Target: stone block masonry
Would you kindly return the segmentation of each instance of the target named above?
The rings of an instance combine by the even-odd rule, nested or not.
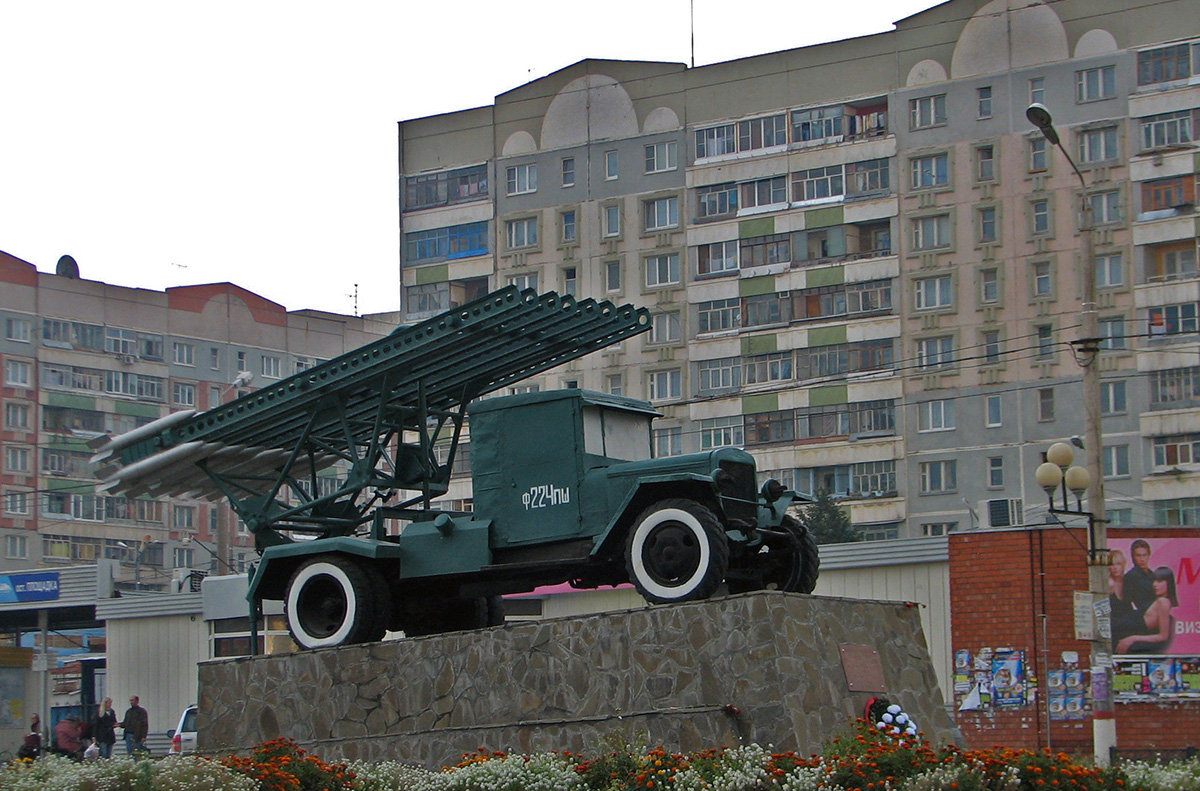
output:
[[[287,736],[326,759],[404,760],[434,767],[452,764],[479,748],[519,753],[569,749],[591,755],[602,752],[606,734],[679,752],[754,742],[808,754],[846,730],[871,697],[882,694],[903,706],[930,737],[944,742],[954,739],[953,725],[942,703],[915,605],[762,592],[672,606],[658,606],[579,617],[516,623],[489,629],[290,654],[208,662],[200,667],[200,749],[204,752],[243,751],[264,740]],[[841,659],[843,646],[858,646],[857,654],[877,655],[883,682],[863,682],[863,672],[852,668],[853,692]]]

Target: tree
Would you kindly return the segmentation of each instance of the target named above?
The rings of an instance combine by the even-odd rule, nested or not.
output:
[[[830,492],[823,489],[817,491],[814,501],[802,510],[800,520],[818,544],[845,543],[863,540],[857,528],[852,524],[846,511],[840,507]]]

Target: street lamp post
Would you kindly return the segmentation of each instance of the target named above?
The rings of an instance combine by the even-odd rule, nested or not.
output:
[[[1089,589],[1092,594],[1107,595],[1107,562],[1106,508],[1102,466],[1101,389],[1099,362],[1100,339],[1096,295],[1096,275],[1093,251],[1093,214],[1085,179],[1054,129],[1052,116],[1045,106],[1035,103],[1026,109],[1026,117],[1066,158],[1079,180],[1081,209],[1079,222],[1082,285],[1081,338],[1072,343],[1081,368],[1085,419],[1084,445],[1088,478],[1083,488],[1088,491],[1087,511],[1065,511],[1088,516],[1090,545],[1088,555]],[[1094,760],[1097,765],[1109,766],[1111,751],[1117,740],[1111,689],[1112,673],[1110,643],[1097,635],[1091,645],[1091,662],[1093,683],[1093,734]],[[1060,468],[1064,477],[1070,472],[1069,461]],[[1051,450],[1061,445],[1073,456],[1070,447],[1057,442]],[[1052,496],[1051,511],[1055,510]]]

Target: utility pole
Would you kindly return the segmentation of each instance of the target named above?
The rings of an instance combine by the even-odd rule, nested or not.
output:
[[[1072,343],[1077,361],[1082,368],[1082,384],[1085,413],[1084,442],[1087,468],[1091,480],[1087,492],[1090,544],[1087,557],[1089,590],[1097,601],[1108,595],[1108,568],[1110,561],[1107,547],[1101,414],[1100,347],[1098,309],[1096,298],[1096,270],[1093,249],[1093,213],[1085,179],[1054,129],[1052,116],[1045,106],[1036,103],[1029,106],[1025,115],[1065,157],[1079,179],[1081,211],[1079,216],[1080,252],[1080,271],[1082,282],[1081,339]],[[1098,628],[1090,646],[1091,665],[1094,763],[1099,766],[1109,766],[1111,753],[1117,742],[1112,686],[1111,638],[1101,637]]]

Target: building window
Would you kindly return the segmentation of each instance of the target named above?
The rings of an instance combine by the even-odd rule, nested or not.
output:
[[[923,523],[921,526],[922,536],[942,536],[957,531],[958,522],[940,522],[938,523]]]
[[[645,259],[645,271],[646,277],[645,282],[647,287],[655,287],[678,284],[680,280],[679,256],[676,252],[667,254],[650,256]]]
[[[1152,337],[1167,335],[1186,334],[1196,333],[1200,327],[1198,323],[1198,308],[1197,303],[1184,303],[1172,305],[1151,307],[1148,312],[1148,334]]]
[[[605,180],[616,180],[619,176],[619,161],[618,152],[614,150],[604,152]]]
[[[677,141],[666,141],[645,146],[645,170],[647,174],[671,171],[677,169]]]
[[[659,458],[682,455],[682,427],[675,426],[652,430],[652,437],[654,456]]]
[[[993,114],[993,92],[991,86],[984,86],[977,89],[977,117],[981,119],[991,118]]]
[[[25,447],[9,445],[5,447],[5,471],[14,474],[25,474],[30,471],[29,454],[29,449]]]
[[[173,383],[172,396],[173,403],[179,406],[193,407],[196,403],[195,390],[195,386],[191,384],[176,382]]]
[[[619,237],[621,234],[621,215],[619,205],[610,205],[603,207],[604,225],[603,231],[605,238]]]
[[[1087,196],[1091,210],[1093,225],[1105,225],[1119,223],[1122,219],[1122,214],[1120,208],[1120,198],[1119,191],[1113,190]]]
[[[576,211],[572,210],[564,211],[559,214],[560,234],[560,241],[565,244],[577,242],[578,236],[577,216]]]
[[[1171,209],[1176,209],[1195,202],[1195,188],[1196,180],[1194,175],[1188,175],[1143,182],[1141,191],[1143,212],[1161,211]]]
[[[27,558],[28,552],[27,537],[22,535],[8,535],[6,538],[6,558],[21,559]],[[6,512],[13,513],[10,511],[6,508]]]
[[[539,285],[538,273],[534,272],[515,275],[508,277],[508,284],[514,286],[523,291],[529,289],[537,290]]]
[[[732,124],[727,124],[697,131],[695,137],[697,159],[782,145],[787,144],[787,131],[786,116],[781,114],[764,118],[752,119]]]
[[[1126,348],[1125,321],[1123,317],[1115,317],[1113,318],[1102,318],[1099,322],[1099,334],[1101,339],[1099,345],[1100,349],[1118,350]]]
[[[740,241],[739,263],[742,268],[751,268],[757,266],[786,263],[792,260],[791,236],[787,234],[778,234],[770,236],[748,238]]]
[[[577,268],[572,266],[570,267],[563,267],[561,271],[562,293],[573,296],[577,295]]]
[[[1040,199],[1029,202],[1030,222],[1031,233],[1035,235],[1050,235],[1051,227],[1050,207],[1048,199]]]
[[[1115,97],[1115,67],[1111,65],[1076,71],[1076,99],[1078,103],[1091,102]]]
[[[575,159],[571,157],[562,158],[561,165],[561,179],[562,187],[571,187],[575,185],[576,173]]]
[[[919,310],[926,310],[948,308],[953,306],[953,290],[952,277],[948,275],[919,279],[914,281],[915,293],[914,309]]]
[[[700,420],[700,428],[701,450],[707,450],[722,447],[744,447],[743,417],[733,416],[705,419]]]
[[[1119,157],[1117,128],[1113,127],[1088,130],[1079,133],[1077,137],[1078,157],[1081,163],[1094,163],[1115,161]]]
[[[1055,416],[1055,407],[1054,392],[1053,388],[1043,388],[1037,390],[1038,402],[1038,420],[1041,422],[1053,421]]]
[[[742,362],[740,357],[727,357],[716,359],[700,361],[697,366],[699,392],[709,392],[734,389],[740,386]]]
[[[1101,414],[1124,414],[1127,408],[1126,401],[1126,383],[1122,381],[1101,382]]]
[[[1154,371],[1150,373],[1151,405],[1158,407],[1179,405],[1200,399],[1200,367],[1191,367]]]
[[[1103,469],[1104,478],[1129,477],[1130,473],[1129,460],[1129,445],[1116,445],[1114,446],[1105,446],[1102,450],[1103,459],[1102,463]]]
[[[980,182],[992,182],[995,178],[995,149],[991,144],[986,146],[980,146],[975,149],[976,163],[976,180]]]
[[[994,489],[1004,487],[1003,457],[988,457],[988,475],[987,486]]]
[[[946,460],[945,461],[925,462],[919,464],[920,476],[920,494],[936,494],[952,492],[956,490],[956,460]]]
[[[534,193],[537,189],[537,163],[529,163],[506,168],[506,175],[507,195],[511,196],[516,195]]]
[[[1194,497],[1187,497],[1154,502],[1154,524],[1166,526],[1191,525],[1200,524],[1200,498]]]
[[[1139,119],[1142,149],[1145,150],[1168,146],[1174,146],[1191,142],[1193,138],[1193,110],[1185,110],[1146,117]]]
[[[1045,104],[1045,100],[1044,77],[1036,77],[1029,80],[1029,89],[1030,103]]]
[[[845,189],[843,165],[833,165],[826,167],[822,167],[798,171],[792,174],[792,199],[798,201],[819,200],[844,195]],[[873,181],[868,173],[863,182],[862,186],[870,187]],[[874,183],[878,184],[880,181],[877,168]],[[885,170],[882,183],[886,188],[886,172]],[[780,196],[780,200],[786,200],[786,196]]]
[[[665,312],[655,314],[651,320],[651,329],[646,343],[654,344],[677,343],[681,338],[680,317],[678,312]]]
[[[192,344],[180,342],[173,342],[173,349],[174,363],[185,366],[194,366],[194,348]]]
[[[516,249],[536,246],[538,242],[538,225],[537,218],[525,218],[506,222],[506,237],[508,249]]]
[[[1160,48],[1151,49],[1139,52],[1137,62],[1139,86],[1184,79],[1192,75],[1190,52],[1191,46],[1188,42]]]
[[[621,263],[618,261],[610,261],[605,263],[605,288],[607,292],[612,293],[621,291],[622,286],[621,269]]]
[[[951,243],[950,226],[950,215],[936,215],[930,217],[916,218],[912,220],[912,241],[914,250],[930,250],[949,247]]]
[[[1196,241],[1189,240],[1184,242],[1156,245],[1146,250],[1146,279],[1150,282],[1176,279],[1195,276],[1197,272]]]
[[[1032,289],[1032,293],[1035,298],[1047,298],[1052,296],[1053,288],[1051,266],[1049,262],[1036,262],[1031,265]]]
[[[271,355],[261,355],[261,373],[264,378],[280,378],[281,364],[281,358]]]
[[[986,397],[985,406],[985,422],[987,427],[992,428],[1002,426],[1002,397],[999,395],[990,395]]]
[[[926,369],[943,368],[951,367],[954,362],[954,349],[952,336],[933,337],[917,341],[917,358],[918,368]]]
[[[1040,361],[1047,361],[1052,357],[1054,349],[1053,328],[1050,324],[1035,325],[1035,330],[1037,357]]]
[[[928,156],[916,157],[911,160],[912,189],[917,189],[948,185],[949,178],[948,154],[938,154]]]
[[[794,378],[793,360],[792,351],[784,351],[756,355],[745,358],[745,379],[747,384],[760,384],[772,382],[789,381]],[[844,373],[846,368],[844,347],[818,347],[808,351],[812,357],[822,356],[822,349],[840,349],[840,362],[835,369],[821,370],[819,364],[814,364],[813,369],[820,372],[811,375],[828,375],[834,373]]]
[[[978,241],[981,243],[994,243],[998,240],[997,233],[997,209],[992,206],[987,207],[982,207],[977,210],[978,223],[977,227]]]
[[[1120,253],[1100,255],[1095,257],[1095,264],[1096,284],[1097,288],[1109,288],[1118,287],[1124,284],[1122,257]]]
[[[406,294],[407,312],[411,315],[436,313],[446,310],[450,307],[449,300],[449,283],[443,282],[411,286],[405,289]]]
[[[405,233],[405,264],[425,263],[485,254],[488,252],[488,222],[480,222]]]
[[[172,511],[173,523],[173,527],[178,530],[184,530],[191,531],[195,529],[195,519],[196,511],[194,507],[181,505],[174,505]]]
[[[8,359],[5,363],[5,384],[10,386],[19,387],[30,387],[31,383],[31,367],[29,363],[22,361]]]
[[[915,130],[946,124],[946,97],[944,93],[910,100],[910,129]]]
[[[993,304],[998,303],[1000,298],[998,269],[994,268],[988,268],[980,271],[980,301],[984,304]]]
[[[604,380],[605,392],[611,395],[621,396],[624,394],[623,381],[623,375],[619,373],[615,374],[606,374]]]
[[[942,431],[947,431],[955,429],[954,401],[949,399],[923,402],[919,406],[919,431],[923,432]]]
[[[984,364],[993,365],[1000,363],[1001,359],[1002,347],[1000,332],[997,330],[984,330],[981,335],[982,343],[984,354]]]
[[[4,424],[6,428],[14,430],[25,430],[30,428],[29,420],[30,410],[28,404],[21,403],[5,402]]]
[[[672,400],[681,398],[682,390],[681,372],[678,368],[669,370],[653,372],[648,375],[648,398],[652,401]]]
[[[405,194],[404,207],[405,211],[483,199],[488,196],[488,169],[486,165],[477,165],[455,170],[415,176],[405,178]]]
[[[1046,171],[1048,167],[1047,142],[1044,137],[1035,137],[1029,139],[1029,168],[1030,172],[1041,172]]]
[[[666,197],[644,201],[645,215],[645,230],[649,232],[675,228],[679,227],[678,208],[678,197]]]
[[[740,325],[740,300],[735,298],[716,300],[700,303],[698,307],[698,328],[699,333],[713,332],[737,329]]]
[[[1156,437],[1153,440],[1153,460],[1155,468],[1177,467],[1181,465],[1191,465],[1200,463],[1200,434],[1191,433]]]
[[[697,248],[698,275],[713,275],[738,270],[738,257],[739,243],[735,240],[702,245]]]
[[[31,321],[24,319],[20,319],[6,318],[5,323],[6,332],[5,336],[7,340],[12,341],[26,343],[30,343],[31,325]]]
[[[31,510],[30,505],[33,496],[33,492],[10,491],[3,494],[4,509],[4,513],[16,516],[25,516],[30,515]]]

